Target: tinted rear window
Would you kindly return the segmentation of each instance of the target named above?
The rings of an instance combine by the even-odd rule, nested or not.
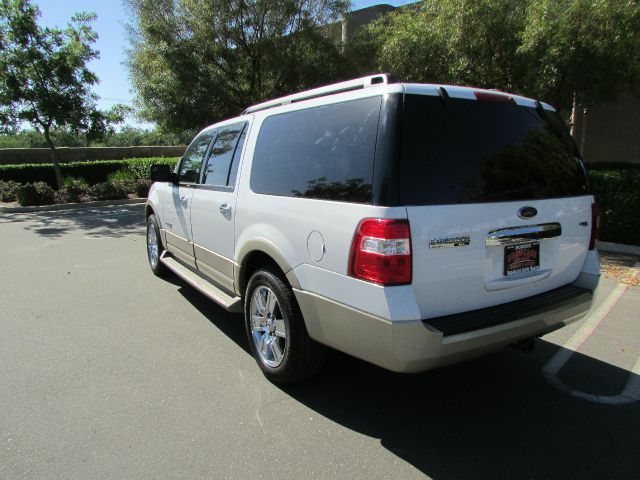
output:
[[[548,198],[586,194],[586,179],[574,145],[556,114],[552,112],[541,113],[534,108],[523,107],[511,102],[479,101],[406,94],[404,104],[402,147],[400,173],[400,200],[405,205],[426,205],[505,201]]]
[[[296,111],[272,116],[265,119],[261,127],[254,154],[251,177],[251,188],[255,193],[367,203],[371,202],[371,189],[377,129],[381,100],[379,96]]]

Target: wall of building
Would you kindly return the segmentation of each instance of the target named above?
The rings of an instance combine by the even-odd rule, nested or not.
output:
[[[576,141],[581,150],[583,156],[587,162],[635,162],[640,163],[640,98],[626,91],[617,100],[588,108],[586,116],[581,111],[576,120]]]
[[[186,146],[135,146],[131,147],[61,147],[57,149],[60,162],[65,163],[96,160],[115,160],[128,158],[151,157],[180,157],[184,152]],[[51,163],[51,151],[47,148],[6,148],[0,150],[0,164],[4,165],[9,164],[46,163]]]
[[[397,8],[390,5],[382,4],[380,5],[376,5],[347,13],[342,21],[342,42],[347,43],[350,41],[360,28],[393,11]]]

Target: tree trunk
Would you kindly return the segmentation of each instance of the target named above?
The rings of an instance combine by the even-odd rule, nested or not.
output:
[[[586,135],[588,115],[588,109],[585,107],[583,111],[582,120],[581,136],[580,143],[580,152],[583,157],[584,157],[586,139]]]
[[[575,141],[576,140],[577,130],[575,127],[576,123],[577,115],[577,107],[576,94],[574,90],[573,95],[573,100],[571,116],[570,121],[570,133],[574,140]]]
[[[56,178],[57,188],[59,189],[64,186],[64,181],[58,159],[58,153],[54,144],[50,136],[49,128],[44,128],[44,134],[46,142],[49,147],[51,151],[51,157],[55,172]]]

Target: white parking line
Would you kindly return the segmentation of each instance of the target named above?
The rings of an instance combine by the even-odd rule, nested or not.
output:
[[[601,305],[589,315],[582,326],[563,344],[561,349],[543,366],[542,371],[545,378],[554,386],[564,392],[581,399],[593,402],[616,405],[632,403],[640,400],[640,356],[637,360],[629,375],[628,381],[620,394],[612,396],[590,394],[571,388],[559,379],[557,375],[570,358],[593,333],[628,289],[628,285],[618,284]],[[640,264],[635,264],[633,278],[638,275],[637,269]]]

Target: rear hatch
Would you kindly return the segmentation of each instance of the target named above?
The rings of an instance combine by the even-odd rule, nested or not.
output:
[[[589,247],[592,197],[588,195],[584,168],[574,144],[555,111],[532,100],[497,93],[467,89],[440,90],[440,95],[405,94],[401,124],[399,190],[399,202],[406,207],[411,229],[413,258],[413,287],[424,319],[482,308],[517,300],[563,286],[575,280],[581,271]]]

